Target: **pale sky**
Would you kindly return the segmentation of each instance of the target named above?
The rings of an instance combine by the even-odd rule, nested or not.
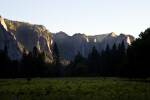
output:
[[[137,37],[140,32],[145,30],[146,28],[150,27],[150,0],[0,0],[0,15],[4,18],[15,20],[19,21],[28,22],[32,24],[41,24],[45,26],[51,32],[55,33],[61,31],[63,31],[70,35],[72,35],[75,33],[84,33],[87,35],[96,35],[114,32],[117,34],[123,33],[132,35],[136,37]]]

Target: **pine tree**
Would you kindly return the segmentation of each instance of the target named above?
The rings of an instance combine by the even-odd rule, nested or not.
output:
[[[5,45],[3,50],[0,51],[0,77],[2,78],[6,78],[10,77],[11,71],[10,64],[10,60],[8,56],[7,46]]]
[[[43,52],[41,53],[39,53],[37,61],[38,74],[40,77],[44,77],[45,65],[45,53]]]
[[[117,63],[118,65],[117,58],[117,47],[115,43],[114,42],[111,52],[111,56],[110,60],[111,58],[110,65],[110,72],[111,76],[116,76],[117,74]]]
[[[138,39],[135,40],[137,41],[132,42],[132,43],[127,50],[126,57],[125,62],[124,60],[124,65],[120,72],[121,73],[120,75],[125,77],[134,78],[141,78],[145,79],[149,77],[150,77],[150,72],[149,74],[150,68],[149,59],[148,59],[150,56],[150,52],[149,54],[150,48],[150,28],[146,29],[144,32],[140,32],[142,33],[140,34]]]
[[[84,59],[81,53],[79,52],[78,52],[74,59],[74,63],[82,62]]]
[[[124,41],[122,41],[121,46],[121,53],[120,51],[122,58],[124,58],[125,50],[125,46]]]
[[[112,49],[112,54],[115,56],[117,52],[117,47],[115,43],[114,42]]]
[[[107,43],[106,50],[106,56],[109,56],[110,50],[110,48],[108,44]]]
[[[56,77],[57,76],[59,76],[60,78],[61,72],[61,60],[58,47],[57,46],[56,42],[54,43],[53,52],[53,64],[55,64]]]
[[[103,73],[104,78],[105,76],[109,76],[110,72],[110,66],[111,68],[110,63],[110,48],[108,44],[107,45],[105,51],[105,55],[103,59],[104,59]]]
[[[38,48],[37,47],[33,47],[32,53],[29,55],[27,56],[30,58],[34,58],[30,61],[33,61],[31,63],[32,67],[31,65],[32,69],[31,67],[32,70],[31,70],[33,74],[33,77],[40,77],[40,69],[41,71],[40,66],[39,62],[40,64],[39,59],[40,58],[38,58],[40,53],[39,52]]]
[[[5,45],[3,50],[2,53],[2,62],[1,60],[2,64],[3,70],[2,69],[3,73],[2,71],[3,75],[1,75],[5,78],[11,77],[11,72],[12,74],[10,64],[10,60],[8,56],[8,49],[6,45]]]
[[[89,72],[91,75],[92,76],[96,76],[100,74],[99,64],[99,60],[100,56],[95,46],[94,45],[91,53],[92,54],[89,54],[88,60]]]
[[[74,59],[74,60],[71,70],[72,68],[72,75],[75,76],[86,76],[88,71],[87,68],[87,67],[85,59],[80,52],[78,52]],[[71,64],[70,63],[70,65],[71,65]]]

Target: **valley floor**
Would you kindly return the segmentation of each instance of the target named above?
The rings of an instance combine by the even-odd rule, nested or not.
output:
[[[80,77],[76,77],[74,78],[34,78],[30,80],[32,81],[27,81],[27,79],[0,79],[0,100],[150,100],[150,82],[137,81],[135,80],[129,81],[128,79],[112,78],[105,78],[107,79],[96,77],[84,77],[78,78]],[[147,80],[150,81],[150,79]]]

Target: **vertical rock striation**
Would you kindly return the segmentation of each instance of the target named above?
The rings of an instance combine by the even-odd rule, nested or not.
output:
[[[8,50],[8,57],[9,55],[10,59],[14,60],[18,60],[21,59],[22,55],[22,53],[18,46],[17,41],[16,42],[15,38],[12,33],[11,33],[7,31],[7,27],[2,17],[0,15],[0,50],[3,50],[4,48],[4,46],[6,46]]]

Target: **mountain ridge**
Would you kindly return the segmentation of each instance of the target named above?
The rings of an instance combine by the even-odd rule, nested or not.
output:
[[[98,50],[100,52],[105,49],[107,44],[109,44],[111,48],[114,43],[117,45],[123,41],[125,42],[126,49],[131,43],[131,42],[135,40],[134,36],[122,34],[118,35],[117,35],[113,32],[107,34],[91,35],[87,35],[79,33],[74,34],[71,36],[66,33],[61,31],[56,33],[53,33],[46,29],[46,27],[42,25],[32,24],[25,22],[14,21],[6,19],[3,20],[5,21],[8,31],[12,34],[13,34],[16,39],[16,41],[20,43],[26,49],[30,52],[35,45],[39,50],[42,50],[48,52],[51,56],[52,54],[53,46],[54,42],[56,42],[60,50],[60,55],[65,59],[69,60],[73,60],[75,55],[78,53],[76,52],[81,52],[81,54],[85,57],[87,57],[89,53],[90,52],[91,52],[93,46],[95,46]],[[50,59],[52,59],[51,57]]]

